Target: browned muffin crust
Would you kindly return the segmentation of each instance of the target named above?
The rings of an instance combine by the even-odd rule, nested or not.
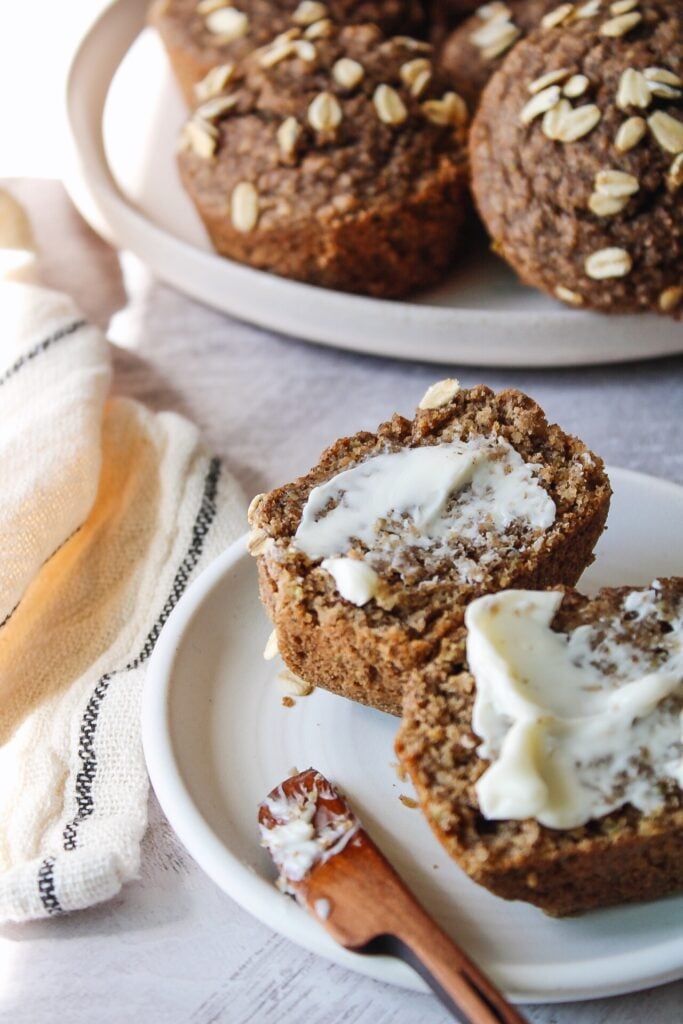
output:
[[[485,820],[477,803],[475,784],[489,764],[475,753],[479,740],[470,727],[476,683],[467,670],[451,675],[432,665],[425,672],[413,674],[406,686],[403,721],[396,742],[397,755],[415,785],[422,810],[439,841],[472,879],[505,899],[530,901],[551,915],[562,916],[619,903],[654,899],[683,887],[683,794],[673,781],[666,788],[663,811],[646,816],[628,804],[603,817],[571,830],[554,830],[533,821]],[[623,639],[650,656],[653,667],[657,664],[662,636],[683,606],[683,578],[658,581],[657,615],[638,620],[622,610],[623,600],[634,588],[604,589],[593,600],[571,591],[565,596],[551,627],[566,633],[581,625],[620,620]]]
[[[276,35],[298,25],[304,28],[328,17],[339,25],[367,23],[375,23],[388,34],[396,32],[411,34],[419,31],[424,20],[421,0],[331,0],[308,2],[303,8],[299,0],[239,0],[235,7],[247,20],[234,19],[234,29],[223,37],[210,29],[212,9],[231,6],[227,0],[205,0],[204,4],[199,0],[156,0],[150,8],[149,21],[159,32],[188,105],[193,107],[198,99],[194,87],[215,66],[229,62],[238,62],[255,48],[264,45]]]
[[[515,46],[484,92],[471,132],[472,178],[477,205],[497,248],[523,280],[570,304],[610,312],[639,312],[651,310],[680,317],[683,300],[683,218],[681,200],[683,177],[683,6],[675,0],[642,0],[634,10],[615,16],[604,1],[592,15],[539,30]],[[557,71],[558,82],[543,77]]]
[[[507,3],[497,2],[483,5],[449,34],[439,54],[438,64],[449,83],[466,101],[471,112],[476,109],[485,85],[493,74],[498,69],[513,46],[530,32],[538,27],[543,16],[557,7],[557,0],[511,0]]]
[[[396,297],[439,280],[453,260],[466,214],[465,105],[432,74],[429,45],[404,37],[385,38],[375,25],[355,26],[338,30],[330,24],[327,35],[313,41],[290,34],[253,53],[243,64],[243,77],[228,84],[227,108],[212,119],[206,104],[198,109],[188,125],[192,132],[178,156],[181,176],[219,253],[256,267],[320,286],[387,297]]]
[[[572,585],[592,559],[592,550],[604,526],[611,492],[601,459],[588,451],[584,444],[548,422],[538,404],[520,392],[508,389],[497,394],[482,385],[458,392],[447,405],[437,409],[418,410],[413,421],[398,415],[380,425],[376,433],[363,432],[340,440],[324,451],[317,465],[306,475],[255,500],[251,507],[252,551],[258,558],[261,599],[276,627],[279,652],[290,669],[308,682],[388,712],[400,715],[402,691],[407,672],[431,662],[450,672],[463,663],[464,613],[468,601],[481,594],[512,586],[540,588],[561,583]],[[382,593],[360,608],[341,598],[330,575],[291,544],[311,489],[344,470],[380,452],[495,435],[507,440],[526,462],[541,466],[537,479],[556,504],[556,521],[546,532],[515,530],[503,537],[487,532],[488,556],[495,559],[466,583],[461,580],[456,562],[459,555],[478,562],[480,555],[463,541],[461,551],[435,565],[417,551],[411,553],[410,572],[402,576],[389,567],[381,572]],[[352,551],[362,557],[365,549],[359,544]]]

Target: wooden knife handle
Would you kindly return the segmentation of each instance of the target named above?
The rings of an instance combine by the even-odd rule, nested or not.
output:
[[[525,1020],[484,974],[428,914],[394,871],[390,889],[392,905],[389,915],[393,920],[392,932],[384,937],[389,945],[393,947],[393,952],[411,965],[423,978],[453,1015],[464,1024],[526,1024]]]
[[[423,978],[453,1015],[464,1024],[525,1024],[525,1020],[460,948],[429,915],[366,833],[362,832],[343,852],[317,868],[303,887],[302,901],[315,913],[315,899],[325,898],[331,909],[329,915],[321,922],[335,939],[347,948],[368,953],[390,953],[408,962]]]
[[[365,951],[371,953],[383,953],[395,956],[405,961],[422,977],[442,1003],[461,1024],[526,1024],[526,1020],[518,1012],[480,971],[445,935],[443,947],[432,930],[430,935],[428,952],[421,948],[419,953],[408,943],[394,935],[379,936],[365,947]]]

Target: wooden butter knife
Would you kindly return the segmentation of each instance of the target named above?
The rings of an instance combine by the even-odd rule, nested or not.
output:
[[[315,916],[333,938],[344,947],[357,953],[394,955],[409,963],[423,978],[453,1015],[464,1024],[525,1024],[524,1019],[466,955],[429,916],[361,826],[353,811],[325,777],[312,768],[286,779],[260,804],[258,816],[263,846],[268,849],[280,873],[279,886]]]

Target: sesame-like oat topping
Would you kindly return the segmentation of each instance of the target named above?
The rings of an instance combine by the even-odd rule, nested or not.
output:
[[[421,96],[431,80],[432,74],[432,66],[431,61],[425,58],[416,58],[403,64],[400,69],[400,75],[402,80],[409,88],[411,95],[417,97]]]
[[[218,42],[227,43],[232,42],[246,35],[249,29],[249,20],[246,14],[233,7],[221,7],[210,12],[205,19],[206,28],[213,34],[218,37]]]
[[[422,105],[423,112],[429,121],[440,126],[445,126],[449,125],[462,126],[467,123],[468,114],[466,102],[460,95],[454,92],[447,92],[441,99],[437,99],[425,101]]]
[[[231,198],[231,221],[236,230],[242,233],[249,233],[257,226],[259,215],[259,196],[255,187],[252,183],[244,181],[237,184],[233,190]],[[251,548],[249,549],[252,554],[257,553]]]
[[[622,211],[628,203],[630,197],[639,191],[639,183],[637,178],[631,174],[615,169],[607,169],[597,173],[594,183],[594,190],[589,199],[589,209],[599,217],[612,216]]]
[[[194,116],[210,122],[213,122],[220,119],[236,105],[238,97],[234,95],[228,96],[217,96],[207,101],[197,108]]]
[[[233,77],[235,70],[235,64],[232,62],[226,62],[225,64],[219,65],[210,69],[203,79],[196,83],[194,87],[194,93],[198,101],[202,102],[218,95],[222,93]]]
[[[311,102],[308,109],[308,122],[317,131],[329,132],[335,129],[342,121],[343,112],[338,99],[332,93],[325,91],[318,94]]]
[[[326,17],[328,12],[326,5],[318,0],[302,0],[292,15],[292,21],[297,25],[302,26],[308,26]]]
[[[511,10],[504,4],[493,4],[481,6],[476,13],[483,25],[470,35],[470,40],[480,51],[482,58],[486,60],[492,60],[501,55],[513,45],[521,35],[520,29],[513,23]]]
[[[373,103],[378,116],[383,123],[396,126],[405,122],[408,114],[406,106],[397,91],[389,85],[383,83],[377,86],[373,95]]]
[[[276,134],[278,144],[281,151],[285,156],[290,157],[295,153],[297,145],[302,133],[302,129],[295,117],[291,116],[285,119],[279,127]]]
[[[571,99],[578,98],[584,94],[590,85],[590,82],[587,76],[583,74],[575,74],[570,77],[563,87],[563,95]]]
[[[568,20],[574,13],[574,3],[564,3],[546,14],[541,20],[541,27],[545,29],[551,29],[560,25]]]
[[[648,124],[658,144],[665,150],[673,154],[683,153],[683,123],[664,111],[658,110],[648,118]]]
[[[647,129],[647,123],[643,117],[635,116],[629,118],[619,126],[615,139],[615,148],[618,152],[623,153],[628,151],[636,146],[642,140],[646,133]]]
[[[642,21],[642,14],[637,11],[632,11],[613,18],[604,23],[600,28],[600,34],[607,37],[617,38],[624,35]]]
[[[648,81],[643,73],[629,66],[622,73],[617,91],[616,104],[622,110],[626,110],[630,107],[645,109],[651,104],[652,97]]]
[[[662,311],[666,313],[671,312],[680,305],[683,300],[683,286],[676,285],[668,288],[663,291],[659,298],[659,306]]]
[[[667,187],[670,192],[677,192],[683,184],[683,152],[676,156],[669,169],[667,176]]]
[[[564,67],[553,71],[548,72],[533,80],[528,87],[528,91],[533,95],[543,91],[551,85],[565,81],[570,75],[570,69]]]
[[[218,133],[213,125],[193,116],[183,127],[179,141],[179,149],[189,149],[202,159],[211,160],[216,150]]]
[[[639,0],[615,0],[615,2],[611,3],[609,9],[611,14],[616,15],[624,14],[638,7]]]
[[[304,29],[304,39],[312,41],[323,38],[328,38],[333,34],[334,30],[333,22],[330,19],[326,18],[313,23]]]
[[[562,285],[557,285],[555,288],[555,295],[564,302],[577,307],[583,305],[583,297],[578,293]]]
[[[363,66],[357,61],[347,57],[343,57],[336,61],[332,69],[332,76],[335,82],[344,88],[351,89],[355,88],[363,79],[365,74]]]
[[[567,100],[563,99],[546,113],[543,118],[542,129],[544,133],[549,139],[566,143],[574,142],[588,134],[595,128],[602,118],[601,110],[594,104],[587,104],[573,109]]]
[[[556,107],[560,100],[561,96],[561,91],[559,85],[554,84],[538,92],[525,104],[520,114],[520,122],[525,125],[529,124],[537,117]]]
[[[589,255],[585,260],[584,265],[586,273],[592,280],[602,280],[626,276],[632,270],[632,258],[627,251],[619,247],[609,247],[597,251]]]

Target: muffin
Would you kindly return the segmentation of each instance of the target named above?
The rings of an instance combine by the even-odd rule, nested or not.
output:
[[[463,390],[451,379],[430,387],[412,421],[397,415],[376,430],[337,440],[305,476],[252,501],[250,551],[257,557],[261,599],[275,626],[278,649],[288,668],[304,681],[393,714],[400,714],[404,682],[410,671],[432,665],[451,672],[464,661],[464,612],[471,599],[509,586],[540,587],[574,583],[589,562],[609,509],[610,488],[602,461],[577,440],[548,422],[536,402],[514,389],[495,393],[483,386]]]
[[[557,0],[511,0],[511,3],[493,2],[480,6],[477,11],[449,34],[439,54],[438,65],[452,87],[464,97],[471,111],[475,110],[483,90],[490,77],[502,64],[509,51],[519,40],[538,27],[543,16],[557,7]]]
[[[328,21],[325,34],[311,41],[294,28],[247,57],[226,95],[215,97],[198,108],[184,129],[178,161],[182,180],[220,253],[251,266],[319,286],[383,297],[397,297],[438,281],[448,269],[459,246],[467,210],[466,108],[459,96],[444,89],[431,64],[429,45],[404,36],[387,39],[374,24],[340,29]]]
[[[471,131],[472,182],[477,205],[497,249],[522,279],[572,306],[614,313],[655,311],[680,318],[683,301],[683,220],[680,191],[683,178],[683,7],[675,0],[626,0],[610,5],[593,0],[578,7],[563,5],[545,25],[515,46],[486,88]]]
[[[683,706],[683,579],[657,580],[648,588],[605,589],[591,599],[575,593],[512,591],[481,599],[468,608],[467,666],[452,675],[433,667],[412,675],[406,686],[403,721],[395,744],[399,758],[415,784],[420,805],[439,841],[472,879],[505,899],[527,901],[558,917],[623,902],[655,899],[683,887],[683,807],[680,717]]]
[[[188,105],[192,107],[199,101],[206,99],[217,76],[209,74],[217,67],[232,66],[255,48],[264,45],[276,35],[296,26],[314,36],[322,30],[320,24],[330,19],[340,25],[366,23],[375,23],[388,34],[396,32],[411,34],[419,30],[424,22],[421,0],[292,0],[240,0],[235,7],[227,0],[157,0],[150,8],[149,21],[159,32]],[[210,79],[204,86],[200,84],[208,74]]]

